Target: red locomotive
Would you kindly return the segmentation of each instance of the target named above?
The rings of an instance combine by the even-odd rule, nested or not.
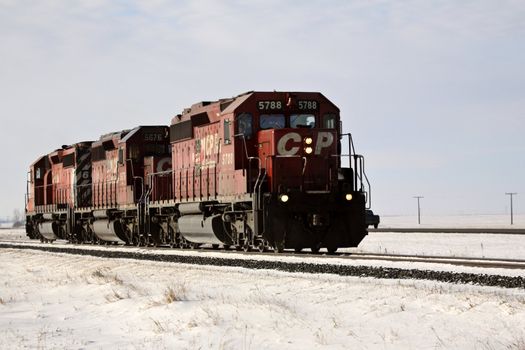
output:
[[[27,199],[27,232],[30,237],[44,240],[67,239],[72,242],[121,242],[138,245],[149,244],[194,247],[206,244],[248,250],[256,248],[262,251],[271,248],[275,250],[309,248],[315,252],[324,247],[333,253],[340,247],[356,247],[367,233],[365,209],[370,205],[370,187],[364,171],[364,158],[355,152],[350,134],[342,134],[339,109],[320,93],[302,92],[249,92],[236,97],[195,104],[172,119],[171,126],[143,126],[102,136],[98,141],[81,143],[63,148],[39,159],[31,165]],[[342,154],[341,141],[342,137],[348,137],[349,149],[348,154]],[[350,157],[350,167],[342,167],[343,156]]]

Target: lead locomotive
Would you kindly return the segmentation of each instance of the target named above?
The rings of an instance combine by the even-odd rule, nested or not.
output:
[[[298,250],[309,248],[315,252],[324,247],[333,252],[342,247],[356,247],[367,233],[365,210],[370,206],[370,187],[364,171],[364,158],[355,153],[351,134],[342,134],[339,109],[321,94],[314,92],[249,92],[233,98],[195,104],[172,119],[171,126],[143,126],[104,135],[97,141],[82,142],[62,148],[41,157],[29,167],[26,201],[26,230],[29,237],[46,241],[61,239],[82,243],[120,242],[138,245],[168,245],[180,247],[195,247],[205,244],[248,250],[256,248],[262,251],[271,248],[279,252],[286,248]],[[348,152],[342,152],[341,139],[348,138]],[[349,167],[341,166],[345,157]]]

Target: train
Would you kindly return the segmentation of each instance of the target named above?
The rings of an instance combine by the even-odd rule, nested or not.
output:
[[[371,187],[365,171],[364,157],[356,153],[352,135],[343,132],[339,108],[320,92],[276,92],[251,91],[234,97],[195,103],[172,118],[170,125],[144,125],[102,135],[98,140],[77,142],[42,155],[29,166],[25,204],[27,237],[45,242],[60,239],[79,244],[120,244],[142,246],[166,246],[182,248],[196,248],[206,245],[215,248],[282,252],[286,249],[298,251],[308,249],[317,253],[322,247],[332,254],[340,248],[357,246],[367,234],[366,212],[371,208]],[[345,141],[349,148],[341,149]]]

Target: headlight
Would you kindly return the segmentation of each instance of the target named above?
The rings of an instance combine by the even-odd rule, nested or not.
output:
[[[279,197],[280,201],[284,203],[285,203],[289,200],[289,196],[286,194],[281,194]]]
[[[311,145],[313,141],[314,140],[310,137],[306,137],[304,140],[305,144],[307,145]]]
[[[311,154],[313,152],[313,148],[311,147],[307,147],[304,149],[306,154]]]
[[[351,201],[353,198],[352,194],[346,194],[345,198],[347,201]]]

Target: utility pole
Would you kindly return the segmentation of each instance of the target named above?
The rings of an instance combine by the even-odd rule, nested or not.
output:
[[[417,199],[418,207],[418,224],[422,224],[421,223],[420,216],[421,218],[420,211],[420,199],[425,197],[421,196],[415,196],[412,198],[416,198]]]
[[[511,225],[513,225],[513,196],[516,195],[517,195],[517,193],[513,193],[511,192],[509,193],[505,193],[505,194],[510,196],[510,201],[511,217]]]

